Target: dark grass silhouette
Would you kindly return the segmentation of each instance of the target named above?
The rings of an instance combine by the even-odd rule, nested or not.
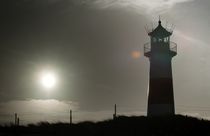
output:
[[[83,122],[71,125],[66,123],[58,123],[52,124],[45,122],[40,123],[36,124],[31,124],[27,126],[18,126],[20,127],[12,126],[0,126],[0,136],[11,136],[15,135],[20,136],[74,136],[109,136],[113,135],[118,136],[189,136],[198,135],[198,136],[202,135],[209,136],[210,134],[210,121],[205,120],[196,118],[179,115],[175,115],[177,116],[165,117],[128,117],[122,116],[118,117],[114,120],[108,120],[95,123],[93,122]]]

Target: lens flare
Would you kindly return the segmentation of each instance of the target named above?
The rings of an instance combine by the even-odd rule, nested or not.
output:
[[[131,55],[133,59],[137,59],[141,57],[141,52],[139,51],[133,51],[131,54]]]

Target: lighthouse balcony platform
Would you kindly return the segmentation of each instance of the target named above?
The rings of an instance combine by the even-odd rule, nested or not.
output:
[[[172,57],[177,55],[177,44],[173,42],[168,43],[170,44],[166,43],[158,43],[153,45],[153,48],[151,48],[151,43],[149,42],[147,43],[145,43],[144,46],[144,56],[149,57],[150,57],[153,52],[156,52],[169,53]]]

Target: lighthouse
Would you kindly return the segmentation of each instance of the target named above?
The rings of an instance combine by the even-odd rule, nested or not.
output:
[[[149,81],[148,105],[147,112],[147,116],[171,116],[175,114],[174,99],[173,86],[172,65],[172,58],[177,55],[177,44],[173,42],[170,41],[170,37],[172,34],[172,30],[168,30],[162,26],[161,21],[160,19],[156,28],[149,32],[148,31],[148,35],[150,38],[150,42],[145,44],[144,47],[144,56],[148,57],[150,62]]]

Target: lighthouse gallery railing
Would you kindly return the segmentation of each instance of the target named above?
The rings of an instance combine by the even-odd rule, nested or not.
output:
[[[170,50],[171,51],[175,53],[177,53],[177,44],[174,42],[170,42],[169,46],[171,47],[169,48]],[[151,43],[149,42],[145,44],[144,45],[144,54],[151,52]]]

